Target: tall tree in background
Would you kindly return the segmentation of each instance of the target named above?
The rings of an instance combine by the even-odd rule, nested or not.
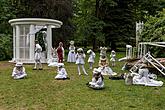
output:
[[[19,18],[29,17],[32,18],[44,18],[55,19],[59,20],[63,22],[63,26],[59,29],[54,29],[53,32],[53,45],[56,46],[59,44],[57,43],[61,41],[63,42],[71,37],[72,37],[73,33],[73,25],[71,21],[73,13],[72,6],[72,0],[11,0],[13,4],[13,7],[16,7],[17,11],[18,10],[16,15],[18,19]]]

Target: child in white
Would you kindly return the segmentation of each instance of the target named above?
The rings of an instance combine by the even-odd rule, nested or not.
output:
[[[41,57],[42,48],[39,44],[38,41],[35,41],[36,44],[35,49],[35,58],[34,56],[35,61],[35,65],[33,69],[36,70],[38,65],[39,65],[39,70],[42,70]]]
[[[88,62],[90,67],[90,69],[92,69],[95,57],[95,54],[91,49],[86,52],[89,54]]]
[[[75,62],[76,61],[75,54],[75,50],[74,41],[70,41],[70,45],[69,50],[67,62]]]
[[[80,68],[81,65],[83,71],[85,75],[89,75],[86,73],[86,71],[84,67],[85,61],[84,60],[86,56],[84,53],[82,48],[78,48],[80,49],[77,49],[76,59],[76,63],[78,66],[78,71],[79,75],[81,75]]]
[[[101,70],[99,69],[94,68],[93,73],[93,77],[91,82],[89,82],[89,87],[96,89],[100,89],[104,87],[103,76],[101,74]]]
[[[109,66],[109,63],[106,57],[107,56],[102,56],[99,61],[99,69],[101,70],[101,74],[104,75],[109,75],[109,76],[113,75],[113,71],[112,70]]]
[[[27,76],[26,71],[25,73],[25,68],[23,67],[23,63],[19,62],[17,62],[14,68],[12,73],[12,77],[15,79],[21,79]]]
[[[55,48],[52,48],[51,50],[52,58],[48,60],[48,66],[53,66],[51,67],[57,66],[58,62],[58,58],[57,53]]]
[[[106,56],[106,54],[107,48],[105,47],[100,47],[100,57],[105,56]]]
[[[112,62],[112,66],[115,66],[116,57],[116,53],[113,49],[111,52],[110,58],[111,57],[110,61]]]
[[[58,63],[58,67],[57,72],[58,73],[55,77],[55,79],[59,80],[63,80],[68,79],[66,69],[65,71],[64,64],[62,63]]]

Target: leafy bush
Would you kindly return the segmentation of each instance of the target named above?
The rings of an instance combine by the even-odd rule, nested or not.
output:
[[[1,41],[0,46],[0,60],[7,60],[12,58],[12,51],[13,53],[12,48],[12,36],[8,34],[0,34],[0,43]]]

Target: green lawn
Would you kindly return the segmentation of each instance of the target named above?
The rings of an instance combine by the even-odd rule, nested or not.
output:
[[[105,77],[105,89],[101,90],[93,90],[85,86],[88,81],[91,81],[92,71],[88,69],[88,64],[85,65],[88,72],[89,76],[81,75],[80,77],[77,72],[77,66],[72,63],[65,63],[66,69],[71,79],[64,81],[54,80],[55,73],[55,68],[49,67],[45,64],[44,66],[44,70],[32,70],[33,65],[25,65],[26,71],[28,75],[27,79],[18,80],[14,80],[11,78],[11,74],[14,64],[3,61],[4,62],[0,62],[0,110],[165,110],[165,87],[156,87],[134,86],[127,86],[124,84],[124,80],[109,80],[108,77]],[[120,73],[124,73],[124,71],[121,71],[121,67],[123,66],[124,62],[117,62],[117,67],[112,68],[115,72]],[[117,57],[120,58],[125,55],[117,53]],[[94,66],[97,67],[98,57],[97,53],[97,60]],[[159,77],[159,80],[165,81],[165,79]]]

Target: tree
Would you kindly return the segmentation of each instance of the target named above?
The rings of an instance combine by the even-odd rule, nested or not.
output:
[[[142,42],[161,42],[165,41],[165,8],[163,11],[159,12],[159,14],[155,16],[147,16],[147,21],[144,26],[144,28],[141,35],[140,40]],[[165,50],[163,48],[157,49],[158,48],[154,48],[152,49],[151,47],[151,51],[157,56],[162,56],[161,52]]]

